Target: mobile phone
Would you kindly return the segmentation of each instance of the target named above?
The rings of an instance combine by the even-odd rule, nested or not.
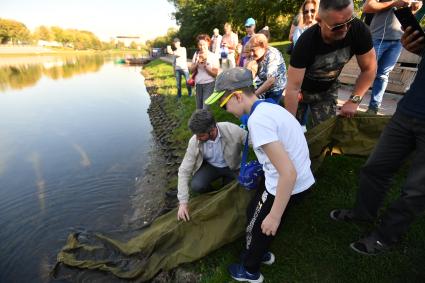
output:
[[[412,13],[410,8],[408,7],[401,7],[403,8],[394,9],[394,13],[404,30],[406,29],[410,26],[414,31],[416,30],[420,32],[419,36],[424,36],[425,38],[425,33]]]

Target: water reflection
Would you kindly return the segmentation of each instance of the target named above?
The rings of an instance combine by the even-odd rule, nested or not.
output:
[[[40,207],[40,211],[43,212],[45,211],[45,190],[46,182],[43,176],[42,169],[40,154],[37,152],[32,152],[29,157],[29,161],[32,165],[32,167],[34,171],[36,179],[35,178],[35,183],[37,190],[37,196],[39,201]]]
[[[20,63],[16,64],[14,58],[2,58],[0,66],[0,91],[3,91],[9,88],[12,89],[21,89],[35,85],[43,76],[43,75],[55,80],[65,78],[69,78],[75,75],[100,71],[101,66],[105,63],[105,57],[101,55],[91,55],[89,56],[55,57],[48,56],[42,57],[27,57],[28,59],[21,58]]]
[[[124,222],[129,211],[136,178],[140,178],[148,158],[147,152],[151,149],[150,134],[152,130],[147,112],[149,100],[139,68],[112,64],[113,57],[89,56],[28,56],[16,58],[0,58],[0,243],[2,243],[0,255],[0,282],[27,282],[36,283],[49,281],[48,274],[55,262],[57,253],[63,246],[70,232],[86,228],[95,231],[114,231],[126,226]]]
[[[79,145],[75,143],[72,144],[72,145],[76,151],[77,151],[81,158],[80,163],[83,167],[89,167],[91,164],[91,162],[88,156],[88,155],[84,149]]]

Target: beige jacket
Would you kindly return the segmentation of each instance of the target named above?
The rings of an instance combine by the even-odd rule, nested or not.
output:
[[[177,196],[180,203],[187,203],[189,199],[189,188],[188,184],[190,179],[197,171],[201,166],[203,162],[202,144],[197,140],[196,135],[193,135],[189,141],[187,150],[178,171],[178,192]],[[222,140],[223,155],[224,159],[231,170],[235,170],[240,168],[242,152],[246,137],[247,131],[232,123],[228,122],[218,122],[217,126],[220,132]]]

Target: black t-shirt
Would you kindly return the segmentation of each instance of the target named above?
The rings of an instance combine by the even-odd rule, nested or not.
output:
[[[325,43],[322,38],[320,27],[317,23],[302,33],[295,46],[290,59],[290,66],[297,68],[306,68],[304,79],[302,85],[303,90],[318,92],[325,91],[336,81],[345,64],[350,60],[353,55],[363,55],[373,48],[372,38],[368,28],[363,22],[358,19],[354,19],[344,39],[330,44]]]

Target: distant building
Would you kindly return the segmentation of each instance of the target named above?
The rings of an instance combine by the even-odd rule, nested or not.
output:
[[[128,36],[118,35],[120,36],[116,36],[114,39],[115,44],[121,43],[124,44],[125,47],[129,47],[130,46],[132,42],[134,42],[138,45],[144,44],[144,41],[141,36]]]
[[[55,41],[49,41],[39,40],[38,39],[37,46],[44,47],[60,47],[64,46],[59,42]]]

